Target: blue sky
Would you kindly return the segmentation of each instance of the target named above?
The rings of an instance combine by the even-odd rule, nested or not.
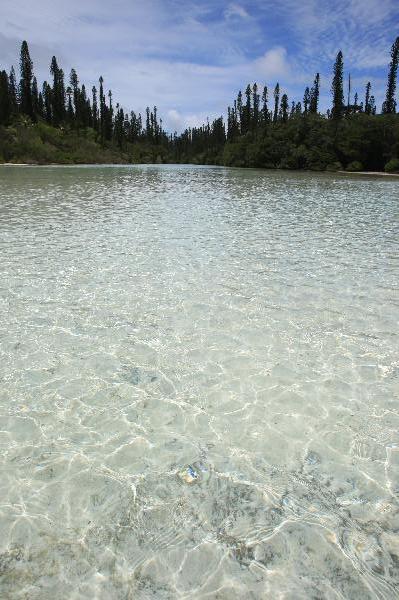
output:
[[[219,116],[248,81],[273,88],[277,80],[290,99],[301,100],[306,85],[311,85],[316,71],[321,73],[322,108],[328,106],[332,65],[337,51],[343,49],[346,74],[350,71],[354,87],[363,98],[365,83],[370,80],[379,105],[383,99],[390,48],[399,31],[399,0],[253,0],[232,2],[219,0],[140,0],[67,0],[0,0],[0,66],[8,69],[11,64],[18,66],[19,47],[22,40],[27,39],[39,81],[49,77],[48,68],[53,53],[66,73],[74,66],[80,78],[90,89],[102,73],[106,85],[125,109],[144,110],[146,105],[157,105],[167,127],[172,130],[200,123],[207,117]]]

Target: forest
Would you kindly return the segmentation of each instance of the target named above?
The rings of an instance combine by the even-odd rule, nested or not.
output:
[[[228,166],[329,171],[372,171],[399,172],[399,116],[396,112],[396,92],[399,57],[399,36],[392,45],[387,77],[385,99],[379,111],[369,82],[365,82],[364,93],[351,96],[350,75],[346,94],[343,53],[339,50],[332,69],[331,84],[331,106],[324,114],[319,110],[320,74],[316,73],[312,84],[305,89],[302,100],[290,100],[277,83],[270,90],[267,85],[248,84],[244,92],[240,91],[225,114],[199,127],[188,128],[181,134],[166,132],[156,107],[147,108],[144,115],[133,111],[127,112],[115,101],[111,90],[106,90],[103,76],[90,91],[79,80],[77,72],[73,68],[67,78],[53,55],[50,65],[50,78],[39,87],[26,40],[21,45],[18,80],[15,68],[0,71],[0,163],[60,164],[107,163],[186,163],[224,165]]]

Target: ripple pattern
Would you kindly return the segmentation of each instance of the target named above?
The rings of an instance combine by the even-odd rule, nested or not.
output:
[[[76,599],[320,599],[391,599],[399,597],[399,401],[398,182],[332,175],[176,166],[124,167],[0,167],[0,597],[31,600]],[[179,477],[182,467],[201,464],[200,477],[190,485]]]

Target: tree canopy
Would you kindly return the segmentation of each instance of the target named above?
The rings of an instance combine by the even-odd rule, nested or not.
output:
[[[378,114],[370,80],[365,83],[364,100],[355,92],[352,104],[350,77],[348,75],[348,95],[346,103],[344,91],[345,81],[343,52],[339,51],[332,69],[331,90],[331,106],[324,114],[320,112],[320,90],[323,85],[319,72],[315,74],[313,83],[305,87],[302,101],[290,99],[279,81],[270,88],[267,84],[249,83],[227,109],[227,119],[221,116],[200,126],[189,128],[179,134],[165,132],[156,106],[146,109],[144,117],[139,113],[126,111],[114,98],[111,90],[107,90],[102,75],[88,95],[85,85],[81,84],[76,70],[72,69],[67,80],[54,55],[50,63],[50,83],[45,80],[39,88],[27,42],[23,41],[20,54],[20,79],[18,85],[14,68],[0,71],[0,161],[14,158],[46,161],[51,154],[50,146],[55,146],[55,161],[84,159],[81,151],[67,155],[62,150],[78,140],[88,139],[109,158],[108,150],[116,160],[152,162],[189,162],[237,166],[329,170],[346,168],[350,170],[368,169],[381,170],[389,163],[391,168],[399,158],[399,119],[396,113],[396,89],[399,58],[399,36],[392,45],[385,100]],[[274,91],[269,109],[269,89]]]

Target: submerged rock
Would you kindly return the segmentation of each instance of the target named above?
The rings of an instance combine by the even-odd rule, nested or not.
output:
[[[197,462],[186,466],[178,472],[178,476],[180,480],[184,483],[191,485],[191,484],[200,482],[208,471],[205,465],[201,462]]]
[[[142,369],[138,367],[134,367],[127,373],[126,377],[128,381],[134,385],[144,385],[148,384],[153,383],[158,379],[156,373]]]
[[[315,465],[320,464],[321,460],[320,456],[315,452],[311,451],[309,451],[306,456],[305,458],[305,462],[310,465]]]
[[[195,470],[193,466],[189,465],[188,466],[183,468],[178,474],[179,478],[185,483],[189,484],[193,484],[199,480],[199,473]]]

